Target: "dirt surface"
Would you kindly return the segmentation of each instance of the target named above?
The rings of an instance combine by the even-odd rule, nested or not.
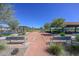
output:
[[[46,50],[46,49],[49,45],[48,46],[48,41],[49,43],[52,37],[51,34],[45,33],[36,32],[32,32],[28,34],[28,41],[29,45],[24,54],[26,56],[48,56],[49,54]]]

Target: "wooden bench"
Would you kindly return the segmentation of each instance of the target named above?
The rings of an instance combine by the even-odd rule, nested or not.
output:
[[[8,43],[16,43],[14,44],[24,43],[25,39],[25,37],[23,35],[22,37],[18,36],[16,37],[6,37],[6,40],[10,42]]]

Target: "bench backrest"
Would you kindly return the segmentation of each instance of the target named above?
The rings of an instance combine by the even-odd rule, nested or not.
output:
[[[24,40],[26,38],[24,37],[6,37],[6,40]]]
[[[71,40],[71,37],[54,37],[55,40]]]

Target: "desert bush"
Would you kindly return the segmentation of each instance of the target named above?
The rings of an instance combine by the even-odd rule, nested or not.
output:
[[[60,33],[60,30],[55,29],[55,30],[50,31],[53,33],[58,33],[56,34]]]
[[[17,49],[16,47],[11,53],[11,55],[16,55],[19,51],[18,47]]]
[[[72,51],[74,51],[79,52],[79,46],[71,46]]]
[[[77,55],[75,54],[79,54],[79,46],[74,45],[76,46],[71,45],[73,46],[69,46],[66,48],[67,50],[68,51],[72,54]]]
[[[77,35],[76,36],[76,41],[78,41],[79,43],[79,34]]]
[[[56,55],[60,55],[62,51],[62,47],[58,45],[54,44],[56,45],[50,45],[48,49],[48,52],[51,54]]]
[[[66,33],[62,32],[61,31],[60,36],[65,36],[65,34]]]

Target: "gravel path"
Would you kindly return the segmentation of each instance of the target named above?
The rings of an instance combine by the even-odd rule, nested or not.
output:
[[[50,41],[52,37],[50,34],[46,33],[34,32],[30,32],[32,33],[29,33],[28,37],[28,41],[29,45],[24,54],[26,56],[48,56],[50,54],[46,52],[46,47],[47,49],[48,45],[47,43],[50,42]]]

